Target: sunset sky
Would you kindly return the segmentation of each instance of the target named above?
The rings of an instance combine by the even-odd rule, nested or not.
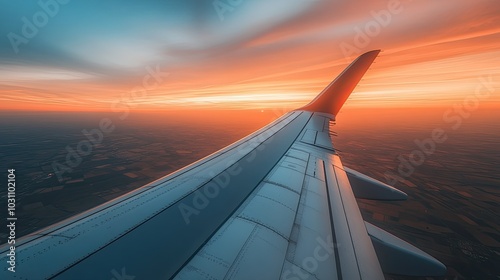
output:
[[[268,0],[214,1],[188,0],[130,1],[118,0],[94,1],[42,0],[43,7],[35,1],[18,1],[0,0],[0,110],[117,111],[124,107],[134,110],[210,109],[245,109],[296,108],[310,101],[350,62],[365,51],[381,49],[381,54],[346,104],[347,108],[366,107],[448,107],[472,97],[477,90],[489,89],[492,94],[479,100],[483,106],[500,108],[500,6],[497,0],[403,0],[364,1],[330,0]]]

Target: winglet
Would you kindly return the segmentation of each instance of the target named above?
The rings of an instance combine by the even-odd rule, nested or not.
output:
[[[341,108],[349,96],[377,56],[381,50],[374,50],[363,54],[354,61],[327,87],[311,102],[298,110],[304,110],[316,112],[320,112],[335,115],[339,112]]]

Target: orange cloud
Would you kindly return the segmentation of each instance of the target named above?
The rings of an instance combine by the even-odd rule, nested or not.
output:
[[[161,85],[145,92],[139,92],[146,71],[140,69],[107,77],[104,73],[94,76],[37,67],[39,74],[31,80],[18,71],[9,71],[9,67],[0,67],[0,73],[11,73],[0,78],[0,110],[112,110],[114,104],[133,110],[157,110],[187,108],[241,109],[296,108],[308,102],[340,72],[354,56],[347,59],[340,46],[344,43],[352,44],[359,53],[373,49],[383,49],[382,53],[353,94],[345,107],[404,107],[445,106],[462,101],[469,96],[487,79],[489,88],[500,89],[500,28],[496,27],[499,20],[500,8],[495,1],[461,1],[400,1],[401,12],[392,14],[388,24],[380,27],[376,36],[369,36],[364,45],[355,45],[355,39],[368,23],[376,22],[375,13],[387,12],[389,1],[374,1],[361,8],[349,2],[325,1],[290,20],[249,36],[246,41],[209,50],[196,50],[191,53],[178,54],[183,58],[171,63],[158,62],[162,70],[171,74]],[[500,95],[496,92],[481,102],[484,106],[499,106]]]

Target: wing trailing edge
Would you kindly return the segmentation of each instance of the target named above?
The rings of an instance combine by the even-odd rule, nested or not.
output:
[[[355,60],[332,82],[312,101],[305,106],[299,109],[308,111],[326,113],[336,116],[339,111],[354,89],[378,55],[381,50],[374,50],[363,54]]]

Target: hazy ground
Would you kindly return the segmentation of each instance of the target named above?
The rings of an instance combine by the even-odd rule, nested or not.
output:
[[[378,202],[359,200],[363,215],[366,220],[416,245],[445,263],[449,269],[448,279],[500,279],[500,215],[500,130],[498,110],[478,109],[466,117],[450,114],[456,118],[442,119],[447,109],[428,110],[346,110],[339,115],[338,122],[333,128],[338,134],[334,139],[334,146],[339,150],[345,165],[386,182],[396,182],[395,186],[408,193],[409,199],[405,202]],[[0,173],[7,178],[7,168],[16,168],[18,236],[29,233],[97,205],[178,169],[229,144],[268,123],[280,113],[251,111],[244,113],[227,114],[202,112],[190,117],[184,113],[151,114],[135,113],[121,121],[117,115],[101,113],[70,114],[66,113],[23,114],[19,113],[0,113]],[[99,128],[99,122],[107,116],[116,128],[111,132],[103,134],[101,143],[92,146],[92,150],[78,160],[71,155],[81,142],[88,139],[81,131]],[[414,140],[429,140],[435,128],[441,129],[447,139],[441,143],[434,142],[433,151],[422,158],[413,157],[414,164],[401,168],[401,163],[418,154],[419,147]],[[0,192],[2,196],[1,207],[5,209],[5,187]],[[66,171],[58,177],[53,166]],[[0,242],[5,243],[5,232],[1,231]],[[388,279],[407,279],[394,277]]]
[[[494,110],[478,110],[453,129],[455,122],[447,123],[442,116],[448,109],[436,109],[419,114],[413,110],[391,113],[377,119],[377,112],[371,112],[364,121],[369,124],[360,129],[358,124],[350,124],[347,115],[345,122],[339,117],[338,125],[334,127],[339,133],[339,137],[333,139],[342,156],[345,165],[385,182],[390,183],[387,177],[399,175],[400,179],[394,186],[406,192],[409,196],[408,201],[400,202],[379,202],[358,200],[363,215],[366,220],[417,246],[437,258],[448,266],[448,279],[500,279],[500,214],[500,141],[500,114]],[[398,172],[402,161],[408,160],[410,155],[420,149],[415,142],[430,138],[433,129],[442,129],[448,138],[442,143],[436,143],[435,152],[425,157],[421,165],[414,166],[414,171],[408,175],[408,168],[402,168],[404,175]],[[389,279],[408,279],[395,277]]]

